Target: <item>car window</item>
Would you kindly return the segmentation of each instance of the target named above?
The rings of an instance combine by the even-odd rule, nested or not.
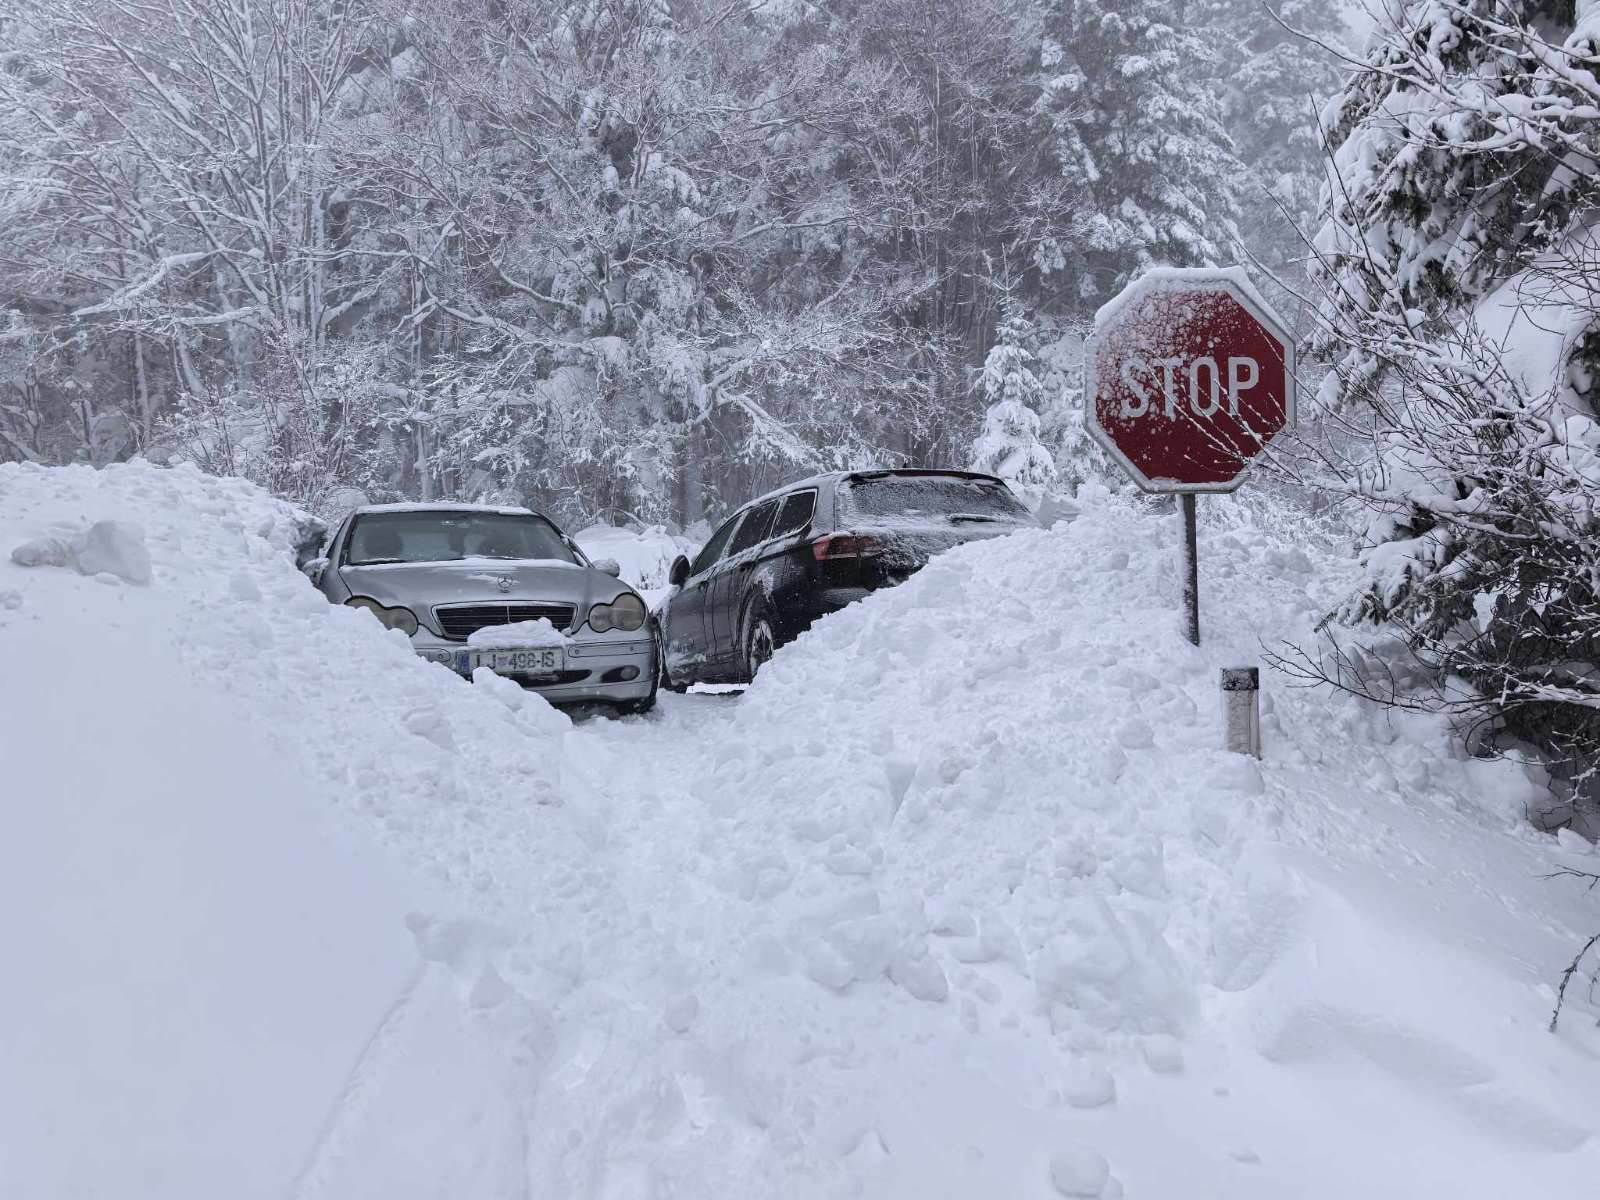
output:
[[[730,557],[759,544],[767,540],[780,503],[776,498],[759,505],[750,511],[734,539],[728,552]]]
[[[817,493],[813,489],[792,494],[784,499],[774,526],[771,537],[779,537],[809,528],[814,513]]]
[[[740,519],[741,514],[735,514],[716,531],[696,556],[691,567],[691,575],[697,575],[705,571],[719,559]]]
[[[839,515],[842,524],[864,521],[874,524],[993,522],[1015,523],[1031,521],[1029,511],[1004,483],[991,479],[944,475],[884,475],[853,477],[845,481],[839,492]]]
[[[354,518],[343,556],[346,563],[352,566],[453,561],[475,558],[506,560],[553,560],[576,564],[579,560],[557,529],[546,519],[537,515],[453,510],[362,513]]]

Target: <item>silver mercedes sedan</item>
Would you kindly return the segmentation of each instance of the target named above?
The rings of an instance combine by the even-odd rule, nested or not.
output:
[[[527,509],[438,503],[377,505],[358,508],[339,525],[324,555],[302,568],[329,601],[366,610],[385,626],[408,634],[417,653],[468,678],[482,666],[540,692],[553,703],[608,702],[630,712],[648,711],[656,702],[659,633],[640,594],[619,579],[615,561],[592,562],[552,521]]]

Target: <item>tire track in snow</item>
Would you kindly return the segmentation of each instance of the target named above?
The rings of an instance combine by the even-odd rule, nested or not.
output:
[[[289,1193],[291,1200],[313,1200],[325,1194],[329,1170],[338,1163],[342,1148],[352,1135],[374,1096],[397,1043],[401,1041],[414,1016],[417,994],[427,974],[427,963],[419,962],[395,1000],[385,1012],[364,1044],[331,1107]]]

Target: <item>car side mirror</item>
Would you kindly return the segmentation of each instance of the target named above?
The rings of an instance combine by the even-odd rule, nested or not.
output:
[[[617,560],[610,558],[593,560],[592,566],[596,569],[611,576],[620,578],[621,568]]]
[[[319,586],[326,570],[329,565],[329,561],[325,556],[309,560],[299,568],[314,586]]]
[[[679,555],[672,563],[669,573],[669,582],[672,586],[679,587],[688,579],[692,567],[686,556]]]

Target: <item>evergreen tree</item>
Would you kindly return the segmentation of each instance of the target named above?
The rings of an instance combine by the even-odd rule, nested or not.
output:
[[[981,378],[984,395],[989,405],[981,432],[973,447],[972,469],[1004,478],[1031,509],[1037,510],[1056,476],[1054,461],[1039,437],[1043,387],[1032,368],[1036,360],[1028,346],[1034,331],[1009,299],[996,334],[996,343],[986,356]]]
[[[1370,510],[1363,584],[1342,611],[1347,622],[1380,622],[1399,632],[1441,685],[1431,705],[1458,713],[1492,735],[1536,746],[1580,770],[1600,769],[1600,589],[1592,565],[1600,559],[1600,394],[1600,286],[1595,285],[1595,204],[1600,177],[1600,53],[1595,12],[1577,16],[1569,0],[1417,0],[1392,6],[1358,72],[1332,110],[1338,173],[1318,240],[1326,300],[1320,349],[1334,365],[1322,392],[1326,417],[1351,445],[1376,447],[1369,457],[1346,461],[1333,485],[1363,500]],[[1394,679],[1341,668],[1345,683],[1398,700]]]
[[[1086,191],[1082,218],[1070,238],[1044,241],[1037,262],[1046,274],[1060,274],[1081,306],[1090,310],[1111,296],[1135,273],[1157,263],[1190,267],[1232,260],[1238,209],[1236,196],[1241,168],[1224,127],[1217,93],[1215,54],[1203,36],[1183,30],[1182,3],[1151,0],[1132,6],[1112,0],[1056,0],[1047,23],[1041,54],[1040,113],[1051,139],[1057,168]]]
[[[1556,84],[1540,63],[1541,28],[1572,29],[1570,0],[1409,0],[1395,6],[1374,32],[1365,67],[1352,76],[1324,119],[1339,176],[1327,190],[1317,250],[1335,308],[1354,319],[1368,313],[1444,317],[1495,286],[1567,233],[1574,210],[1595,195],[1595,173],[1563,166],[1525,115],[1532,98]],[[1375,385],[1382,365],[1345,355],[1344,392]],[[1542,121],[1555,129],[1565,112],[1551,102]]]
[[[1258,0],[1191,0],[1190,11],[1198,26],[1208,30],[1217,61],[1223,122],[1250,177],[1238,196],[1250,250],[1277,274],[1301,275],[1294,265],[1306,259],[1303,232],[1314,229],[1327,170],[1319,114],[1342,87],[1344,67],[1331,47],[1341,46],[1348,37],[1342,5],[1321,0]]]

